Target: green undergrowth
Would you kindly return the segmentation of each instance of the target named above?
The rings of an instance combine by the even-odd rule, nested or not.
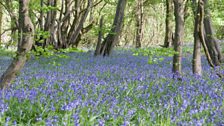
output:
[[[1,48],[0,46],[0,56],[12,57],[15,56],[15,51],[9,50],[10,49]]]
[[[176,54],[178,53],[174,51],[173,48],[164,48],[154,47],[156,48],[151,47],[151,48],[134,49],[131,51],[133,51],[133,55],[136,56],[148,56],[148,64],[156,64],[163,61],[164,59],[164,57],[171,57],[175,54]]]

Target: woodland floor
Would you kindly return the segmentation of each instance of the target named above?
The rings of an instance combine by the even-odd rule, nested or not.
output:
[[[174,125],[224,125],[224,81],[218,78],[215,73],[208,65],[204,57],[202,58],[203,62],[203,77],[193,76],[191,70],[191,64],[192,56],[186,53],[183,58],[183,76],[182,81],[173,79],[172,68],[172,57],[167,57],[162,61],[155,64],[148,64],[148,57],[144,56],[133,56],[131,50],[120,51],[118,50],[113,53],[111,57],[93,57],[93,53],[74,53],[64,54],[67,56],[45,58],[43,57],[30,59],[9,90],[0,91],[0,123],[10,125],[14,124],[21,125],[68,125],[97,125],[101,126],[106,125],[138,125],[142,126],[153,125],[165,126]],[[6,69],[11,60],[6,57],[0,57],[0,75]]]

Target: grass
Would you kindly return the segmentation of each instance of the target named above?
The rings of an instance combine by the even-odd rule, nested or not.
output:
[[[148,64],[148,57],[144,56],[134,56],[130,50],[120,50],[114,52],[111,57],[95,57],[90,53],[68,53],[66,57],[59,57],[59,56],[48,58],[41,57],[37,59],[35,58],[30,59],[10,89],[4,91],[0,91],[0,121],[1,125],[7,124],[10,125],[50,125],[83,125],[87,126],[98,125],[112,125],[116,126],[119,125],[160,126],[187,125],[220,125],[224,124],[223,119],[224,103],[223,99],[224,95],[224,90],[223,81],[216,76],[203,57],[203,67],[204,73],[203,77],[194,76],[191,72],[191,58],[190,54],[186,54],[183,58],[183,76],[182,81],[173,79],[172,68],[172,57],[164,57],[164,59],[156,64]],[[10,62],[10,59],[3,59],[0,63],[1,71],[5,70]]]

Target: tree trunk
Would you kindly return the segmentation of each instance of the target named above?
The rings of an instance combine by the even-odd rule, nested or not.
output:
[[[217,39],[216,40],[215,35],[211,22],[211,17],[208,6],[208,1],[207,0],[203,0],[204,4],[204,14],[205,12],[204,21],[205,34],[205,40],[211,56],[213,63],[215,66],[219,66],[223,59],[222,54],[220,48],[220,46]]]
[[[79,20],[80,14],[80,8],[81,4],[80,6],[80,0],[75,0],[75,4],[74,2],[75,5],[74,5],[76,9],[73,11],[75,11],[74,14],[74,18],[72,22],[72,24],[68,33],[68,37],[67,40],[68,40],[72,37],[73,33],[75,30],[77,26]],[[68,43],[69,45],[69,42]]]
[[[58,25],[59,25],[58,34],[59,34],[58,37],[59,39],[58,44],[59,48],[66,48],[68,47],[68,43],[66,42],[68,42],[67,37],[68,39],[68,31],[71,17],[72,5],[72,1],[70,0],[65,0],[65,8],[64,16],[62,19],[63,8],[64,10],[63,6],[64,7],[63,5],[64,3],[62,3],[61,13],[60,16],[60,21]]]
[[[12,62],[8,68],[5,72],[1,77],[0,82],[0,88],[3,89],[4,89],[10,86],[10,84],[16,77],[16,76],[20,71],[23,67],[27,59],[27,54],[30,50],[32,46],[34,37],[34,29],[33,25],[29,16],[29,0],[19,0],[19,40],[17,52],[17,55]]]
[[[172,19],[173,13],[173,1],[171,0],[166,0],[166,20],[165,24],[166,22],[165,33],[165,38],[163,47],[168,48],[172,46],[173,44],[173,26],[172,21],[173,23]]]
[[[205,53],[207,59],[209,64],[210,64],[210,66],[214,68],[214,65],[211,57],[211,53],[209,51],[208,47],[206,43],[206,42],[205,38],[206,39],[205,35],[204,24],[204,15],[205,17],[204,9],[205,5],[203,0],[199,0],[198,3],[199,6],[198,6],[200,14],[199,12],[199,37]]]
[[[202,76],[202,72],[201,59],[201,44],[199,36],[200,34],[200,19],[199,21],[200,15],[200,6],[198,3],[198,6],[197,11],[194,7],[193,10],[195,18],[194,35],[194,45],[193,58],[192,65],[193,73],[197,75]],[[196,3],[196,2],[194,2],[193,4],[195,7]]]
[[[1,4],[0,5],[0,48],[2,44],[2,34],[1,36],[2,32],[2,24],[3,12],[3,8]]]
[[[44,43],[44,47],[48,46],[50,44],[55,44],[56,38],[53,36],[55,36],[56,26],[55,28],[55,23],[57,12],[56,10],[49,10],[51,11],[47,12],[46,22],[45,23],[44,30],[49,32],[50,35],[49,38],[46,39]],[[48,0],[48,4],[47,5],[52,7],[56,7],[57,5],[57,0]]]
[[[112,49],[118,40],[119,35],[122,27],[124,14],[125,8],[127,1],[128,0],[119,0],[117,5],[115,18],[111,29],[109,33],[105,39],[101,47],[101,55],[105,56],[109,56],[111,53]]]
[[[36,46],[40,46],[43,47],[44,42],[46,38],[43,38],[45,37],[41,34],[35,34],[35,41],[32,47],[32,50],[37,51]],[[44,30],[44,22],[45,18],[44,17],[44,13],[43,9],[40,9],[40,14],[38,18],[39,28],[39,29],[42,33]],[[44,0],[40,0],[40,7],[43,8],[44,6]]]
[[[214,33],[211,24],[211,20],[208,8],[207,7],[208,5],[207,0],[199,0],[198,2],[198,6],[197,13],[195,13],[196,18],[195,21],[195,37],[193,61],[193,73],[201,75],[202,70],[201,69],[201,59],[198,59],[201,57],[200,50],[200,43],[199,43],[200,41],[202,45],[208,62],[211,67],[213,68],[216,66],[220,65],[222,58],[222,57],[218,43],[215,37],[214,38]],[[223,75],[219,73],[217,73],[218,76],[223,77]],[[196,1],[195,0],[192,2],[196,3]]]
[[[103,15],[100,20],[99,29],[100,27],[99,31],[98,40],[96,48],[94,55],[95,56],[100,55],[101,41],[102,43],[103,34],[102,29],[103,31],[103,17],[104,19]]]
[[[93,1],[92,0],[88,0],[88,4],[86,9],[79,22],[78,22],[78,24],[74,31],[72,31],[70,38],[67,40],[69,40],[68,43],[73,45],[78,46],[78,44],[76,40],[78,39],[80,33],[83,28],[84,22],[85,22],[88,15],[90,11],[92,4]],[[76,24],[77,22],[76,23],[77,19],[76,21],[75,18],[73,24]],[[75,27],[75,26],[76,25],[72,26]]]
[[[11,20],[10,24],[11,22],[11,39],[9,45],[8,43],[6,47],[8,48],[11,44],[16,43],[17,43],[17,39],[18,41],[17,36],[16,32],[17,34],[16,30],[17,32],[19,25],[18,27],[18,23],[17,19],[18,21],[16,14],[14,12],[12,2],[13,4],[12,0],[8,0],[5,5],[6,7]]]
[[[143,0],[137,0],[137,4],[136,15],[136,48],[141,48],[141,43],[143,35]]]
[[[215,50],[208,50],[211,49],[215,49],[214,47],[216,43],[212,40],[211,40],[209,44],[208,42],[209,42],[208,40],[213,39],[215,39],[211,37],[213,36],[209,36],[210,37],[212,38],[208,38],[208,30],[207,32],[206,29],[206,25],[208,24],[205,24],[205,20],[207,20],[204,18],[208,18],[208,15],[206,15],[206,9],[207,5],[206,2],[208,1],[204,0],[199,0],[199,12],[200,10],[199,18],[200,16],[199,21],[200,23],[199,28],[200,34],[199,34],[202,45],[203,45],[204,51],[206,55],[208,62],[212,68],[215,68],[215,66],[220,65],[218,60],[219,60],[217,55],[219,54],[212,52]],[[223,78],[224,76],[222,73],[215,73],[221,78]],[[209,28],[209,32],[210,33],[212,33],[211,22]],[[215,62],[213,58],[215,57]],[[212,35],[214,34],[209,34],[211,35]],[[207,21],[206,23],[208,23]],[[217,51],[216,49],[215,51]]]
[[[177,74],[179,76],[181,73],[181,69],[182,53],[182,47],[184,36],[184,16],[185,2],[187,1],[183,0],[174,0],[174,7],[175,21],[176,25],[175,30],[174,49],[174,50],[179,53],[174,54],[173,61],[173,73]]]
[[[44,13],[42,9],[40,11],[40,15],[39,20],[40,30],[44,30]],[[40,7],[43,8],[44,6],[44,0],[40,0]]]

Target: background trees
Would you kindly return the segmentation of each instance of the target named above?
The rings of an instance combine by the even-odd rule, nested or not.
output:
[[[101,16],[105,17],[103,32],[107,35],[111,28],[116,11],[117,1],[113,0],[93,0],[91,3],[87,0],[82,1],[76,0],[64,0],[60,1],[54,0],[32,0],[30,5],[31,17],[34,24],[36,34],[35,34],[36,45],[45,47],[49,45],[59,49],[62,48],[67,48],[72,46],[76,47],[89,46],[93,48],[96,46],[99,28],[99,24]],[[119,36],[120,40],[117,44],[121,46],[137,46],[133,43],[138,43],[139,35],[144,34],[141,38],[141,46],[145,47],[153,45],[161,45],[168,46],[174,38],[174,21],[171,20],[174,18],[173,5],[173,0],[154,0],[149,2],[144,0],[142,1],[128,1],[125,11],[125,15],[122,30]],[[16,30],[18,26],[18,17],[17,13],[18,7],[18,1],[7,2],[4,0],[1,3],[3,7],[3,12],[7,15],[3,18],[9,21],[4,23],[4,28],[2,28],[3,36],[8,36],[6,40],[4,40],[3,45],[12,46],[16,45],[17,39]],[[212,0],[209,5],[212,16],[211,16],[214,28],[219,32],[213,34],[220,39],[222,35],[222,16],[216,11],[221,11],[222,5],[219,5],[217,0]],[[183,41],[188,42],[192,41],[192,34],[194,27],[192,20],[193,15],[188,7],[192,5],[189,1],[185,10],[185,31],[186,33]],[[77,34],[73,32],[80,32]],[[142,11],[144,7],[144,11]]]
[[[82,1],[78,0],[64,0],[60,1],[56,0],[31,0],[30,8],[30,12],[31,18],[35,28],[35,45],[44,47],[51,46],[58,49],[63,48],[67,48],[72,46],[76,47],[85,45],[91,46],[92,48],[96,46],[97,38],[98,34],[100,17],[103,16],[105,17],[103,32],[107,35],[111,28],[115,16],[117,3],[119,1],[111,0],[93,0],[92,2],[87,0]],[[127,7],[125,10],[124,24],[122,27],[122,31],[119,36],[121,41],[116,44],[124,46],[124,45],[133,46],[137,38],[137,10],[142,11],[142,7],[147,11],[138,13],[138,14],[141,19],[139,26],[144,27],[144,29],[140,28],[142,33],[142,34],[146,34],[142,37],[141,43],[143,47],[148,46],[155,44],[159,45],[163,38],[158,36],[164,34],[163,28],[164,24],[164,17],[165,13],[163,1],[151,2],[147,2],[143,0],[140,4],[136,3],[139,1],[127,1]],[[4,28],[2,29],[4,33],[3,35],[8,36],[2,45],[12,47],[17,43],[17,35],[18,22],[16,22],[18,19],[17,11],[18,9],[18,1],[14,1],[8,2],[4,0],[0,3],[3,5],[3,9],[7,16],[4,18],[10,22],[11,22],[11,26],[9,23],[5,22]],[[79,32],[77,34],[73,32]],[[9,32],[11,29],[12,33]]]

